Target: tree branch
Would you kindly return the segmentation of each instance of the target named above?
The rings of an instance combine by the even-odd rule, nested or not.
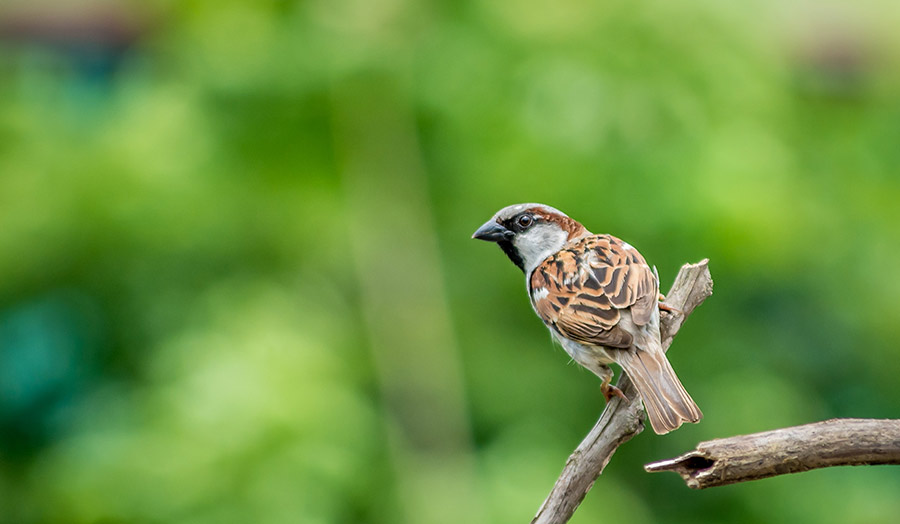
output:
[[[833,419],[826,421],[753,434],[701,442],[696,449],[673,459],[647,464],[644,469],[649,472],[672,471],[679,473],[691,489],[701,489],[833,466],[852,465],[900,464],[900,420],[852,419]]]
[[[558,480],[533,519],[531,524],[563,524],[569,520],[618,447],[642,431],[643,427],[643,407],[639,396],[626,374],[621,373],[617,385],[629,400],[615,397],[608,402],[597,423],[568,459]],[[695,264],[686,264],[680,270],[665,302],[673,310],[661,316],[660,326],[662,346],[667,350],[687,316],[708,297],[712,294],[712,281],[708,267],[708,259]]]

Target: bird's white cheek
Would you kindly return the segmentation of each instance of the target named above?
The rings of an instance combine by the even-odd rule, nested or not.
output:
[[[539,225],[525,233],[521,234],[514,240],[514,244],[526,267],[527,273],[531,271],[545,259],[549,256],[558,251],[564,246],[567,240],[567,233],[556,227],[548,225]]]

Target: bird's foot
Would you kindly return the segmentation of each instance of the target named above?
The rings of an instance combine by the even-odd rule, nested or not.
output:
[[[628,400],[622,391],[622,390],[615,386],[610,384],[605,384],[601,389],[607,403],[614,397],[619,397],[624,400]]]
[[[661,293],[659,293],[658,301],[659,300],[658,306],[660,311],[669,314],[684,314],[681,310],[673,307],[665,303],[665,296]]]

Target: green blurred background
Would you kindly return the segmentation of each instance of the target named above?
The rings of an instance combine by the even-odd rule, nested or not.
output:
[[[521,275],[496,248],[468,237],[502,205],[533,200],[558,207],[595,230],[628,239],[659,269],[665,291],[681,264],[709,257],[717,292],[689,320],[669,355],[706,419],[662,438],[646,431],[619,450],[576,514],[574,523],[890,522],[900,513],[900,467],[837,468],[694,493],[677,476],[644,474],[642,464],[681,453],[703,440],[838,417],[900,417],[900,5],[896,1],[526,0],[79,1],[5,0],[0,6],[0,520],[4,523],[522,523],[531,519],[571,452],[604,408],[597,378],[569,361],[530,310]]]

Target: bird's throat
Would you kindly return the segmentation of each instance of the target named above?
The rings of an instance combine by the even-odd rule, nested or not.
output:
[[[524,262],[516,249],[510,241],[501,241],[496,243],[504,252],[513,263],[520,268],[523,272],[525,271]]]

